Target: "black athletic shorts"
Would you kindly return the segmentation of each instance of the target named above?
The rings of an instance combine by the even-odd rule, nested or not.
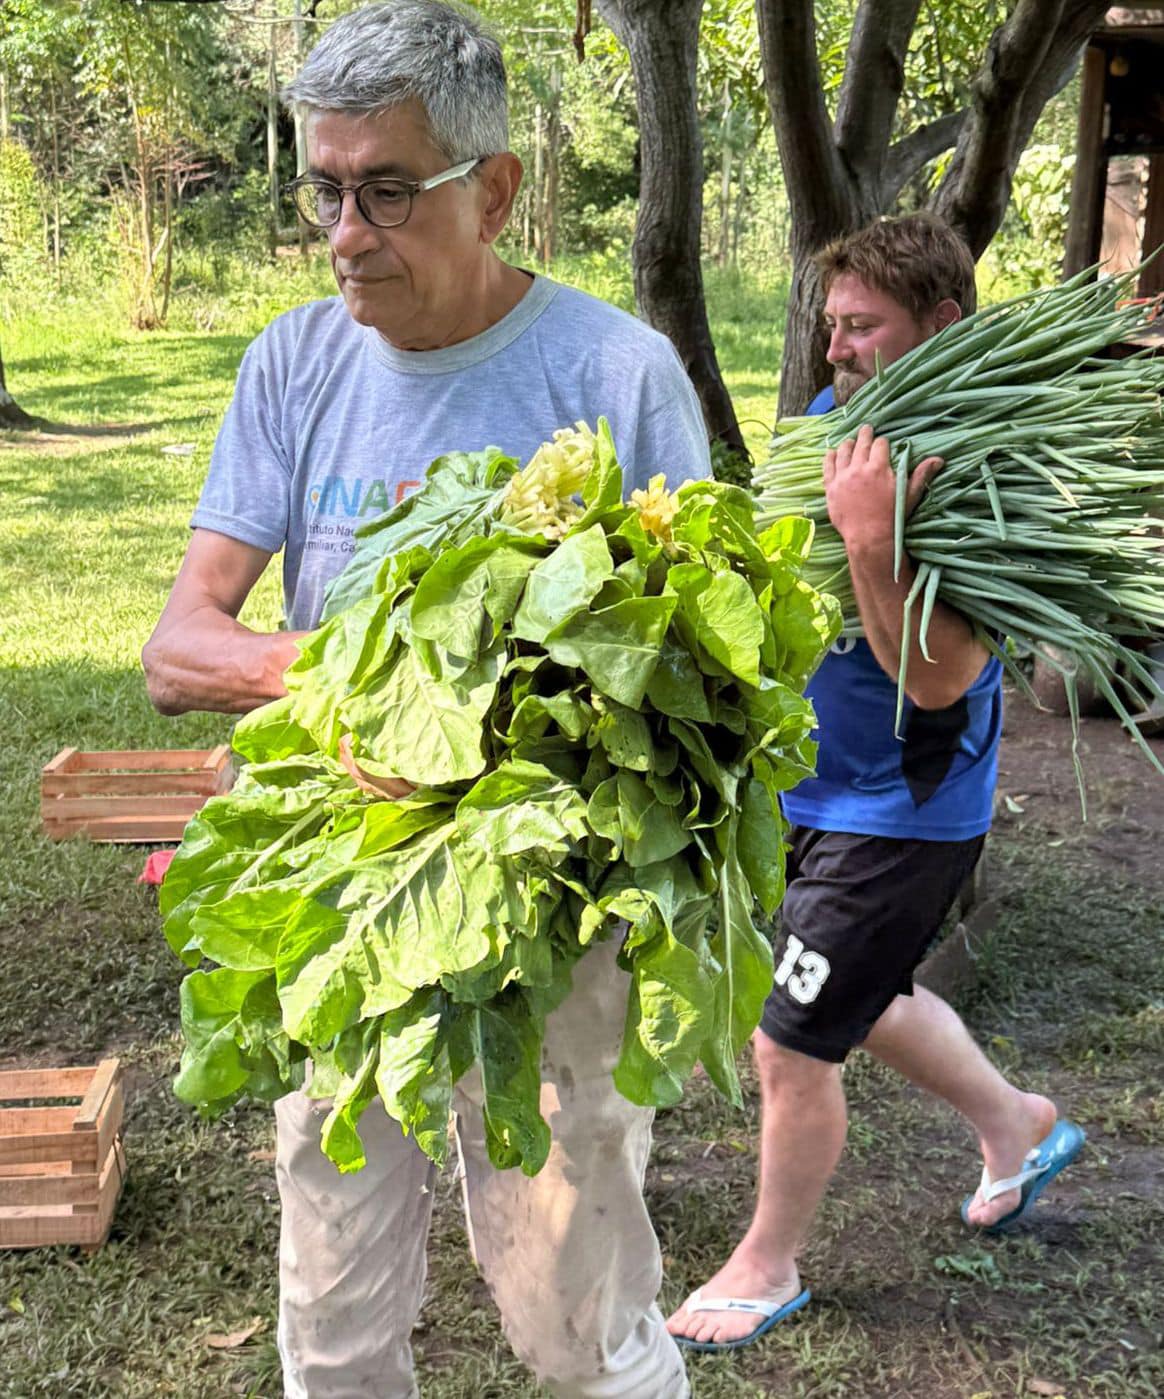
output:
[[[764,1008],[760,1028],[777,1044],[817,1059],[841,1063],[850,1050],[863,1042],[877,1020],[898,994],[912,994],[914,974],[981,853],[985,836],[959,841],[926,841],[828,832],[801,826],[791,827],[786,890],[775,948],[776,982]]]

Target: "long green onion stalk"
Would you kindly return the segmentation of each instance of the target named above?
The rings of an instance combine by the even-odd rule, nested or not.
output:
[[[917,575],[905,606],[906,633],[918,608],[922,652],[934,602],[940,599],[967,615],[1019,685],[1029,689],[1006,637],[1062,673],[1076,735],[1078,722],[1076,676],[1088,675],[1160,772],[1164,770],[1134,721],[1133,710],[1149,708],[1164,692],[1135,642],[1164,635],[1164,357],[1096,358],[1100,352],[1144,326],[1143,307],[1119,304],[1131,294],[1139,270],[1097,282],[1092,269],[1059,286],[1015,297],[953,325],[878,373],[842,409],[780,423],[767,460],[754,475],[760,524],[791,514],[806,514],[817,530],[805,577],[840,600],[849,635],[860,631],[843,542],[828,520],[822,476],[822,456],[868,423],[890,440],[899,483],[895,528],[897,566],[908,553]],[[912,515],[905,517],[907,475],[919,462],[935,454],[945,461]],[[898,700],[904,692],[904,658]]]

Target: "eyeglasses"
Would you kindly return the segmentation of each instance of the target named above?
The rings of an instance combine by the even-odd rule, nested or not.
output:
[[[322,229],[334,227],[341,219],[343,195],[349,191],[353,194],[358,211],[367,222],[378,228],[390,228],[404,224],[409,217],[414,196],[465,175],[488,157],[480,156],[460,163],[426,180],[416,181],[378,177],[351,184],[340,184],[314,176],[301,176],[286,186],[299,215],[308,225]]]

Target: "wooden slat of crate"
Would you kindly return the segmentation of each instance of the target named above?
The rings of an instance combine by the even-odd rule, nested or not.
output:
[[[204,804],[205,797],[190,793],[159,795],[123,793],[46,799],[42,810],[46,823],[90,821],[119,815],[177,817],[192,814]]]
[[[44,833],[52,839],[64,839],[80,834],[95,842],[104,843],[155,844],[177,843],[181,840],[189,817],[195,814],[193,809],[187,816],[114,816],[103,818],[91,818],[81,825],[75,823],[61,824],[45,821]]]
[[[96,1131],[107,1101],[118,1086],[119,1061],[111,1058],[102,1061],[96,1066],[84,1091],[80,1105],[76,1112],[73,1124],[74,1131]]]
[[[9,1163],[71,1161],[95,1170],[98,1162],[98,1132],[76,1133],[72,1129],[71,1118],[37,1121],[36,1113],[58,1113],[58,1109],[28,1109],[22,1123],[14,1114],[0,1125],[0,1175]],[[11,1127],[11,1135],[5,1132],[6,1127]]]
[[[41,809],[44,832],[55,840],[81,834],[101,842],[142,843],[179,840],[189,819],[212,796],[229,790],[234,778],[227,744],[208,750],[81,751],[65,748],[42,770]]]
[[[116,773],[68,773],[44,776],[42,780],[42,798],[68,798],[103,797],[108,795],[145,797],[161,795],[181,797],[185,794],[208,796],[217,793],[219,780],[218,772],[199,770],[171,770],[163,774],[152,772]]]
[[[100,1173],[85,1178],[93,1182],[92,1204],[42,1201],[24,1205],[0,1205],[0,1247],[23,1248],[57,1245],[76,1245],[92,1249],[99,1247],[108,1236],[126,1170],[123,1148],[119,1139],[113,1143]],[[64,1179],[77,1180],[82,1178],[70,1176]]]
[[[70,1162],[30,1163],[18,1166],[5,1166],[4,1173],[0,1175],[0,1207],[85,1203],[97,1197],[100,1177],[96,1172],[75,1173],[70,1171]]]
[[[82,751],[72,748],[63,749],[44,769],[45,774],[88,772],[160,772],[210,767],[217,768],[219,760],[227,751],[227,745],[221,745],[214,749],[164,750],[94,750]]]
[[[75,1244],[94,1249],[107,1237],[126,1167],[119,1133],[124,1114],[124,1097],[116,1058],[88,1068],[0,1072],[0,1100],[27,1104],[0,1109],[0,1247],[31,1247],[47,1244]],[[80,1104],[60,1106],[26,1106],[33,1101],[63,1097],[80,1098]]]
[[[60,1069],[14,1070],[0,1071],[0,1103],[43,1098],[82,1098],[91,1082],[97,1065]]]

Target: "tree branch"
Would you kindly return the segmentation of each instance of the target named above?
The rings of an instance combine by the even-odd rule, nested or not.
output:
[[[811,0],[755,0],[755,4],[766,90],[791,209],[794,239],[823,242],[848,225],[856,207],[856,192],[834,144],[821,81]]]
[[[882,208],[890,208],[903,187],[927,164],[955,144],[968,118],[968,111],[964,109],[940,117],[917,128],[891,146],[886,156],[880,187],[879,203]]]
[[[1098,0],[1069,0],[1064,6],[1064,16],[1054,36],[1041,69],[1029,86],[1024,101],[1022,120],[1024,130],[1032,131],[1044,107],[1071,79],[1089,37],[1095,31],[1109,7]]]
[[[931,206],[963,234],[977,258],[984,250],[1001,223],[1008,202],[1014,171],[1043,105],[1063,75],[1064,69],[1108,8],[1104,0],[1020,0],[1009,19],[994,34],[973,87],[973,100],[969,118],[962,131],[949,169]]]
[[[922,0],[862,0],[853,23],[835,124],[835,143],[850,172],[863,187],[875,192],[880,186],[882,170],[905,77],[905,58]]]

